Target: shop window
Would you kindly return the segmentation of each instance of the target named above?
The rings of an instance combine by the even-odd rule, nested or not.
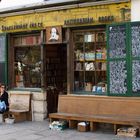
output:
[[[103,30],[97,30],[93,31],[80,31],[74,32],[74,91],[82,93],[82,92],[86,93],[95,94],[95,93],[100,94],[105,94],[107,89],[106,90],[107,85],[106,69],[106,44],[105,31]]]
[[[107,27],[107,33],[108,47],[107,45],[108,51],[108,95],[113,96],[140,96],[140,47],[140,22],[130,22],[126,23],[109,25]]]
[[[36,37],[26,36],[26,37],[22,37],[14,38],[14,64],[15,86],[18,87],[23,87],[36,88],[40,88],[41,86],[41,78],[40,74],[41,68],[41,50],[39,44],[38,38],[40,37],[34,36]]]

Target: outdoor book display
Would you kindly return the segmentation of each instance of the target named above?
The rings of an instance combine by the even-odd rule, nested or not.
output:
[[[129,23],[114,25],[109,25],[107,29],[108,33],[108,44],[107,42],[108,50],[108,59],[107,57],[108,63],[108,94],[111,95],[131,96],[135,96],[139,95],[140,91],[140,76],[139,78],[140,72],[140,22],[131,22],[133,23]]]

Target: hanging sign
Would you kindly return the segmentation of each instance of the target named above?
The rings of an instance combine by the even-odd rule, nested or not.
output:
[[[60,26],[57,26],[53,27],[47,27],[46,30],[46,35],[47,33],[46,38],[46,43],[49,44],[53,44],[62,43],[62,27]]]

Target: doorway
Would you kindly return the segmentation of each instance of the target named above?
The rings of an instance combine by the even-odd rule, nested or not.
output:
[[[47,106],[48,114],[51,113],[57,112],[58,100],[58,95],[61,94],[66,94],[67,88],[67,51],[66,44],[51,44],[46,46],[46,77],[47,95]]]

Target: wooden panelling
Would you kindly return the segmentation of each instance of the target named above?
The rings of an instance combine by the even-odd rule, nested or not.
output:
[[[69,121],[69,127],[72,128],[73,124],[75,127],[75,123],[79,121],[86,121],[90,122],[90,131],[95,131],[96,129],[97,123],[106,123],[113,124],[114,126],[114,131],[115,135],[117,132],[117,128],[121,125],[128,125],[135,126],[138,128],[139,132],[139,137],[140,135],[140,109],[139,111],[140,105],[140,98],[128,97],[116,97],[98,96],[70,95],[63,95],[59,96],[58,108],[58,112],[49,114],[50,121],[53,121],[53,119],[60,119]]]
[[[66,95],[61,95],[63,96],[59,96],[58,111],[59,112],[76,114],[91,115],[115,115],[113,116],[117,115],[134,116],[140,116],[140,98],[128,97],[115,97],[97,96],[88,96]]]

